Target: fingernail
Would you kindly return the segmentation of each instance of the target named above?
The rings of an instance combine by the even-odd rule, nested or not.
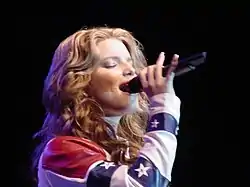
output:
[[[160,56],[164,56],[165,54],[165,52],[161,52],[160,55]]]
[[[179,55],[177,54],[174,55],[175,58],[179,58]]]

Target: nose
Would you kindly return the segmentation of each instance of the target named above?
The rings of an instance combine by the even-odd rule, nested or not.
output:
[[[125,71],[123,72],[123,76],[127,77],[128,76],[134,76],[135,75],[135,71],[133,70],[128,70],[130,71]]]
[[[134,68],[132,63],[128,62],[124,62],[123,65],[123,75],[124,77],[131,76],[135,76],[136,73],[135,68]]]
[[[128,76],[134,76],[136,73],[134,68],[132,67],[127,67],[129,68],[125,68],[123,71],[123,76],[127,77]]]

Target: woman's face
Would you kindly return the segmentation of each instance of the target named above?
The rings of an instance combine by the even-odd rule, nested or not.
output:
[[[97,48],[100,56],[100,60],[97,65],[91,76],[90,93],[101,105],[104,111],[106,116],[110,116],[121,115],[128,110],[129,106],[131,105],[130,96],[128,93],[122,92],[119,88],[120,85],[130,80],[136,76],[132,61],[131,56],[125,45],[119,40],[115,39],[107,39],[98,43]]]

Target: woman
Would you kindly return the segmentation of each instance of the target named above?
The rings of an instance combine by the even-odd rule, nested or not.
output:
[[[164,53],[160,53],[155,65],[146,67],[146,61],[140,44],[128,31],[117,28],[94,28],[79,31],[65,39],[56,49],[49,72],[44,84],[43,101],[47,112],[43,127],[35,136],[41,138],[41,142],[35,151],[34,162],[34,167],[38,169],[38,186],[43,187],[69,187],[84,186],[93,187],[100,186],[104,187],[109,186],[133,187],[148,186],[167,186],[171,178],[171,172],[175,156],[177,142],[175,137],[180,115],[180,101],[174,92],[173,83],[174,74],[172,73],[178,62],[178,55],[173,56],[172,65],[166,77],[162,77],[162,68],[164,60]],[[136,76],[138,75],[142,84],[144,92],[133,94],[121,91],[119,87]]]

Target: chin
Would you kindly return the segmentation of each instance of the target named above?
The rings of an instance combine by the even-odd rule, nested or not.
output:
[[[119,96],[118,100],[120,101],[118,102],[124,103],[122,102],[126,103],[126,106],[130,104],[129,101],[130,103],[130,94],[126,92],[122,92]],[[125,104],[124,105],[125,107]]]
[[[140,111],[138,101],[138,97],[135,95],[131,97],[130,98],[130,94],[124,93],[123,93],[119,95],[116,95],[116,97],[113,97],[112,100],[109,100],[109,104],[106,109],[106,112],[104,112],[110,116],[124,115],[128,114],[132,114],[135,112]]]
[[[127,92],[124,92],[119,89],[115,90],[117,91],[110,92],[106,92],[102,97],[103,104],[105,103],[106,106],[108,106],[113,109],[119,111],[123,111],[126,113],[131,110],[134,111],[138,106],[138,99],[137,95],[132,95]]]

